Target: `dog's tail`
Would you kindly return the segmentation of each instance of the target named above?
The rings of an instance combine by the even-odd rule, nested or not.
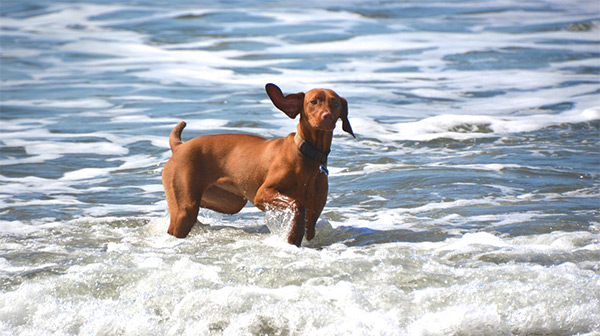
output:
[[[176,148],[183,143],[181,139],[181,135],[183,130],[186,126],[186,124],[183,120],[174,127],[170,134],[169,140],[169,144],[172,151],[173,152],[175,152]]]

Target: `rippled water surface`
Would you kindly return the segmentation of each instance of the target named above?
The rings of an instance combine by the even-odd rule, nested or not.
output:
[[[153,0],[125,3],[107,0],[79,2],[3,0],[0,9],[0,333],[4,335],[595,335],[600,333],[600,40],[600,4],[596,1],[409,1],[277,2],[228,1],[190,4]],[[177,121],[185,120],[184,141],[203,134],[238,132],[273,138],[295,131],[295,123],[273,107],[263,89],[271,81],[288,94],[325,86],[347,98],[355,139],[337,129],[329,161],[329,198],[317,227],[317,238],[298,249],[283,242],[289,219],[285,212],[264,214],[250,205],[234,217],[203,210],[189,238],[180,240],[167,235],[168,213],[161,183],[162,166],[169,159],[168,134]]]

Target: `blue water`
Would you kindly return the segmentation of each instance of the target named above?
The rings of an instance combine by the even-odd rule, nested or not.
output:
[[[272,2],[230,1],[189,4],[159,1],[109,2],[1,1],[0,14],[0,333],[8,335],[181,335],[482,335],[594,335],[600,332],[600,44],[600,4],[596,1],[414,1]],[[168,135],[174,124],[185,119],[184,141],[203,134],[238,132],[273,138],[295,131],[296,123],[273,107],[263,88],[272,81],[288,94],[324,86],[347,98],[355,140],[337,128],[329,161],[329,199],[317,227],[317,238],[298,249],[285,243],[288,218],[283,214],[263,214],[250,205],[234,217],[203,210],[191,235],[182,241],[167,235],[168,214],[161,182],[162,167],[169,158]]]

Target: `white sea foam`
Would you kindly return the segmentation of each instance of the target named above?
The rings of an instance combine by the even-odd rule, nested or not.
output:
[[[65,173],[61,179],[64,180],[70,180],[70,181],[86,179],[96,178],[96,177],[109,175],[112,169],[92,168],[83,168],[78,170]]]
[[[112,104],[104,100],[96,98],[87,98],[85,99],[55,100],[9,100],[3,101],[3,104],[13,106],[25,106],[29,107],[50,108],[69,108],[102,109],[112,107]]]
[[[10,157],[8,159],[4,159],[0,160],[0,165],[16,165],[21,164],[42,163],[48,161],[57,159],[61,157],[61,155],[55,154],[41,154],[37,155],[34,155],[23,158],[22,157],[18,158]]]
[[[364,135],[371,138],[378,138],[383,141],[394,140],[428,141],[441,138],[460,140],[495,137],[512,133],[532,132],[549,126],[570,123],[579,123],[600,120],[599,108],[590,108],[579,112],[572,112],[559,115],[549,115],[539,114],[534,116],[510,117],[497,117],[485,115],[456,115],[450,114],[435,116],[412,122],[404,122],[392,124],[382,124],[366,118],[354,117],[349,119],[353,125],[358,125],[357,129],[365,130]]]
[[[6,233],[13,234],[25,235],[36,231],[40,229],[38,226],[33,225],[24,223],[20,221],[0,221],[0,232]],[[15,248],[8,245],[7,244],[6,248]],[[8,267],[3,269],[8,270]]]
[[[118,228],[105,225],[101,221],[72,223],[71,231],[83,225],[92,237],[111,236],[113,240],[100,258],[93,256],[97,251],[76,250],[79,256],[97,259],[85,265],[73,265],[54,279],[40,278],[3,293],[0,308],[3,332],[24,331],[78,330],[96,334],[109,330],[116,333],[187,333],[219,327],[225,335],[242,331],[265,332],[269,330],[284,330],[304,334],[346,334],[360,329],[379,334],[445,334],[457,331],[503,333],[556,333],[565,330],[585,332],[598,320],[599,302],[593,298],[600,280],[594,271],[581,269],[574,262],[545,267],[536,264],[513,262],[534,253],[558,258],[581,249],[598,254],[598,236],[590,233],[561,233],[513,238],[504,238],[487,233],[475,233],[441,242],[381,244],[367,248],[350,248],[334,245],[317,250],[292,248],[285,244],[272,244],[268,238],[258,239],[242,235],[222,246],[206,245],[203,235],[215,239],[231,236],[232,231],[222,229],[195,235],[186,240],[180,240],[152,231]],[[34,272],[43,269],[19,268],[7,259],[1,261],[3,268],[13,273]],[[315,276],[299,271],[311,269],[318,265]],[[161,323],[163,319],[172,320],[169,325]],[[51,262],[43,267],[54,267]]]
[[[93,50],[122,59],[91,61],[84,71],[94,71],[99,67],[104,71],[108,67],[160,61],[161,67],[154,66],[152,70],[134,73],[135,75],[166,81],[189,81],[208,80],[242,84],[255,82],[275,76],[256,75],[249,80],[248,76],[239,76],[221,68],[232,66],[273,66],[273,61],[254,60],[250,61],[238,59],[244,53],[231,51],[174,50],[144,44],[143,36],[137,36],[129,32],[111,32],[112,41],[106,39],[104,24],[123,23],[112,21],[103,22],[89,20],[88,15],[115,11],[118,7],[113,6],[81,5],[77,10],[58,6],[52,14],[36,16],[25,20],[8,20],[3,24],[14,27],[29,26],[46,26],[51,22],[60,18],[84,22],[89,29],[83,32],[73,31],[63,24],[54,24],[52,34],[61,29],[64,36],[70,36],[74,39],[60,48],[76,52]],[[348,40],[303,44],[291,44],[277,38],[265,37],[260,40],[271,39],[271,43],[278,45],[265,50],[270,54],[285,53],[308,54],[330,52],[347,54],[378,51],[424,49],[423,55],[405,60],[405,65],[416,65],[425,69],[432,66],[432,60],[440,59],[443,55],[469,52],[475,49],[485,50],[504,45],[516,47],[537,47],[527,37],[534,40],[539,34],[531,33],[521,38],[506,38],[506,34],[487,32],[475,40],[470,34],[451,33],[404,32],[354,37]],[[334,79],[341,84],[360,75],[364,79],[386,79],[395,78],[405,81],[407,75],[395,73],[375,74],[374,70],[385,69],[386,65],[379,62],[356,61],[332,65],[334,72],[324,73],[309,71],[282,70],[281,78],[297,78],[296,82],[322,84]],[[325,18],[340,30],[364,22],[375,22],[376,20],[352,13],[315,10],[308,10],[294,15],[277,11],[264,11],[261,15],[273,18],[279,22],[291,24],[318,23]],[[593,32],[583,32],[576,36],[568,32],[554,32],[554,38],[585,39]],[[519,76],[482,76],[491,88],[495,85],[489,81],[506,80],[515,81]],[[414,93],[433,92],[431,88],[417,88]],[[258,25],[253,23],[237,23],[243,27],[252,27]],[[455,96],[448,91],[436,93],[446,97]],[[181,11],[156,16],[179,16]],[[526,76],[530,81],[537,73],[532,73]],[[443,62],[437,62],[437,67],[444,67]],[[289,60],[277,60],[282,65]],[[459,41],[462,43],[450,43],[446,41]],[[587,48],[575,45],[571,48]],[[187,48],[198,47],[190,44]],[[547,82],[549,73],[544,76]],[[256,39],[250,36],[249,41]],[[221,40],[207,43],[217,43]]]
[[[112,118],[112,121],[122,123],[141,123],[139,122],[149,123],[170,124],[179,122],[174,118],[152,118],[148,116],[141,114],[128,114],[126,115],[122,115]]]

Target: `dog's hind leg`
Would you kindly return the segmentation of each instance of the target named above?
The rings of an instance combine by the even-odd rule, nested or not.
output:
[[[189,204],[183,204],[177,207],[179,208],[170,214],[170,224],[168,229],[168,233],[178,238],[185,238],[189,233],[196,222],[199,211],[199,206],[198,202],[194,202]]]
[[[178,171],[173,168],[177,167],[168,161],[163,171],[163,184],[165,191],[168,206],[170,214],[170,224],[168,229],[168,233],[178,238],[184,238],[188,235],[192,228],[196,223],[200,205],[201,193],[202,188],[193,189],[194,184],[190,183],[192,174],[188,174],[184,171]]]

